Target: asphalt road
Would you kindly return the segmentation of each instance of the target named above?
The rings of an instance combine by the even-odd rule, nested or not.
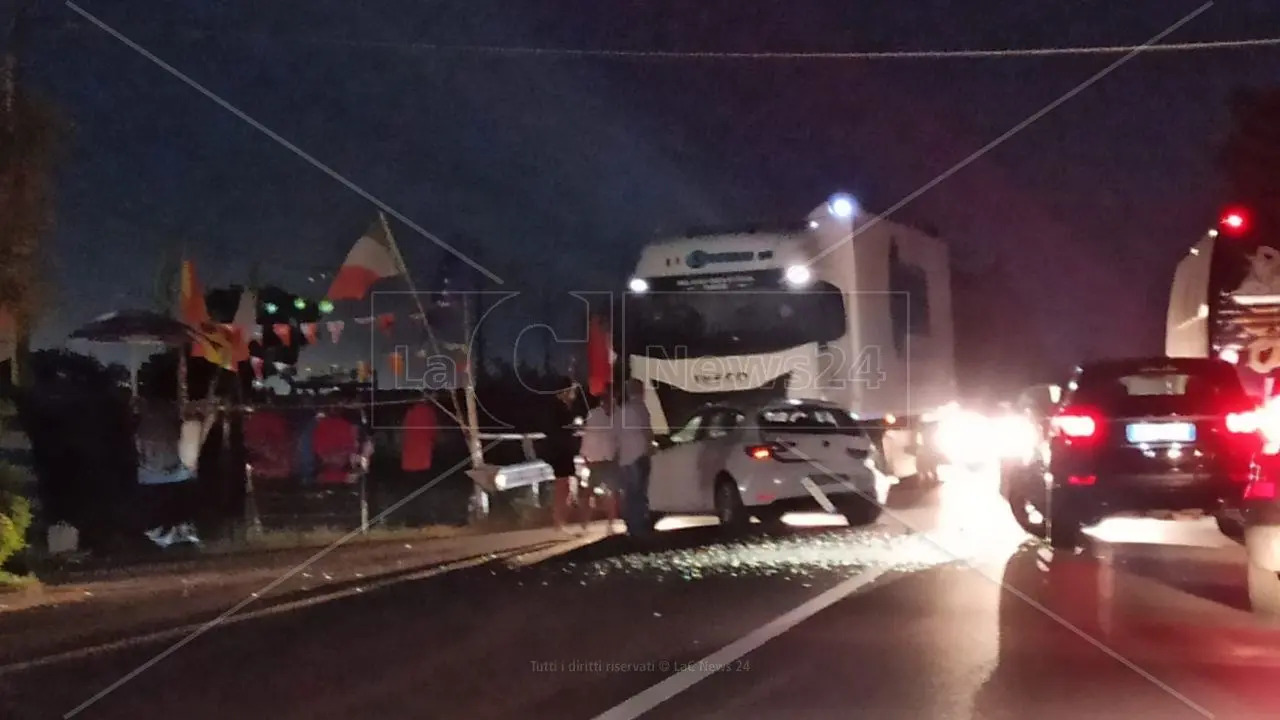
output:
[[[1026,546],[981,477],[966,477],[928,495],[895,497],[890,513],[874,528],[852,529],[810,518],[785,533],[725,540],[715,527],[677,520],[645,546],[616,537],[530,568],[473,568],[209,631],[187,642],[144,645],[26,671],[0,674],[0,718],[125,718],[543,718],[644,717],[827,718],[1171,718],[1280,717],[1274,686],[1280,660],[1212,643],[1220,617],[1239,617],[1242,588],[1228,561],[1238,550],[1202,525],[1103,527],[1092,551],[1069,558]]]

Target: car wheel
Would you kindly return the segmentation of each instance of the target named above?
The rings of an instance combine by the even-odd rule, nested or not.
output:
[[[1223,535],[1239,544],[1244,544],[1245,540],[1244,528],[1240,522],[1221,513],[1215,514],[1215,519],[1218,529]]]
[[[1047,521],[1042,511],[1031,502],[1021,490],[1013,490],[1010,494],[1008,500],[1012,515],[1017,523],[1025,532],[1037,538],[1046,538]]]
[[[873,524],[878,520],[882,512],[882,507],[878,504],[860,496],[856,496],[851,500],[847,500],[839,506],[839,510],[851,527],[860,527]]]
[[[1049,520],[1048,537],[1051,546],[1056,549],[1071,550],[1077,549],[1081,544],[1083,525],[1079,515],[1066,508],[1051,509]]]
[[[743,529],[749,524],[750,517],[746,512],[736,484],[730,479],[726,477],[719,480],[716,485],[715,504],[716,513],[720,523],[723,527],[733,529]]]
[[[1274,617],[1280,617],[1280,573],[1250,563],[1248,567],[1247,584],[1252,609],[1255,614]]]

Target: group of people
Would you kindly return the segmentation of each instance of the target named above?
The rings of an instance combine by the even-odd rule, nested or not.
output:
[[[584,527],[591,507],[590,501],[597,487],[608,491],[605,497],[606,513],[611,533],[620,514],[629,535],[644,536],[652,530],[648,499],[650,459],[653,448],[653,432],[649,414],[644,403],[644,384],[639,379],[628,380],[620,397],[608,391],[603,394],[598,405],[589,412],[582,426],[582,437],[576,453],[586,462],[587,474],[578,485],[578,505]],[[553,439],[549,462],[557,477],[553,502],[553,519],[558,528],[564,529],[570,504],[570,488],[576,471],[573,448],[574,443]],[[575,398],[572,389],[561,395],[561,404],[565,411],[555,425],[566,430],[564,437],[571,438],[572,418],[568,409]]]

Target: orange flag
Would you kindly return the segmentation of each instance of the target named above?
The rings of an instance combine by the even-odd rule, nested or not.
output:
[[[179,309],[179,320],[204,334],[207,339],[200,340],[193,344],[191,353],[192,357],[201,357],[211,363],[224,367],[234,367],[233,356],[233,341],[224,327],[211,321],[205,301],[203,289],[196,275],[194,264],[190,261],[183,261],[180,276]]]

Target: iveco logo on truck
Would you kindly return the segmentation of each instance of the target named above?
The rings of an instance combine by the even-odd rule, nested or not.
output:
[[[733,262],[750,262],[756,259],[756,254],[752,251],[739,251],[711,253],[700,250],[696,250],[689,253],[685,261],[687,266],[692,269],[700,269],[711,264]]]
[[[743,371],[719,373],[708,373],[696,374],[692,377],[696,383],[702,385],[714,385],[729,382],[737,383],[740,382],[746,382],[749,378],[748,372]]]

